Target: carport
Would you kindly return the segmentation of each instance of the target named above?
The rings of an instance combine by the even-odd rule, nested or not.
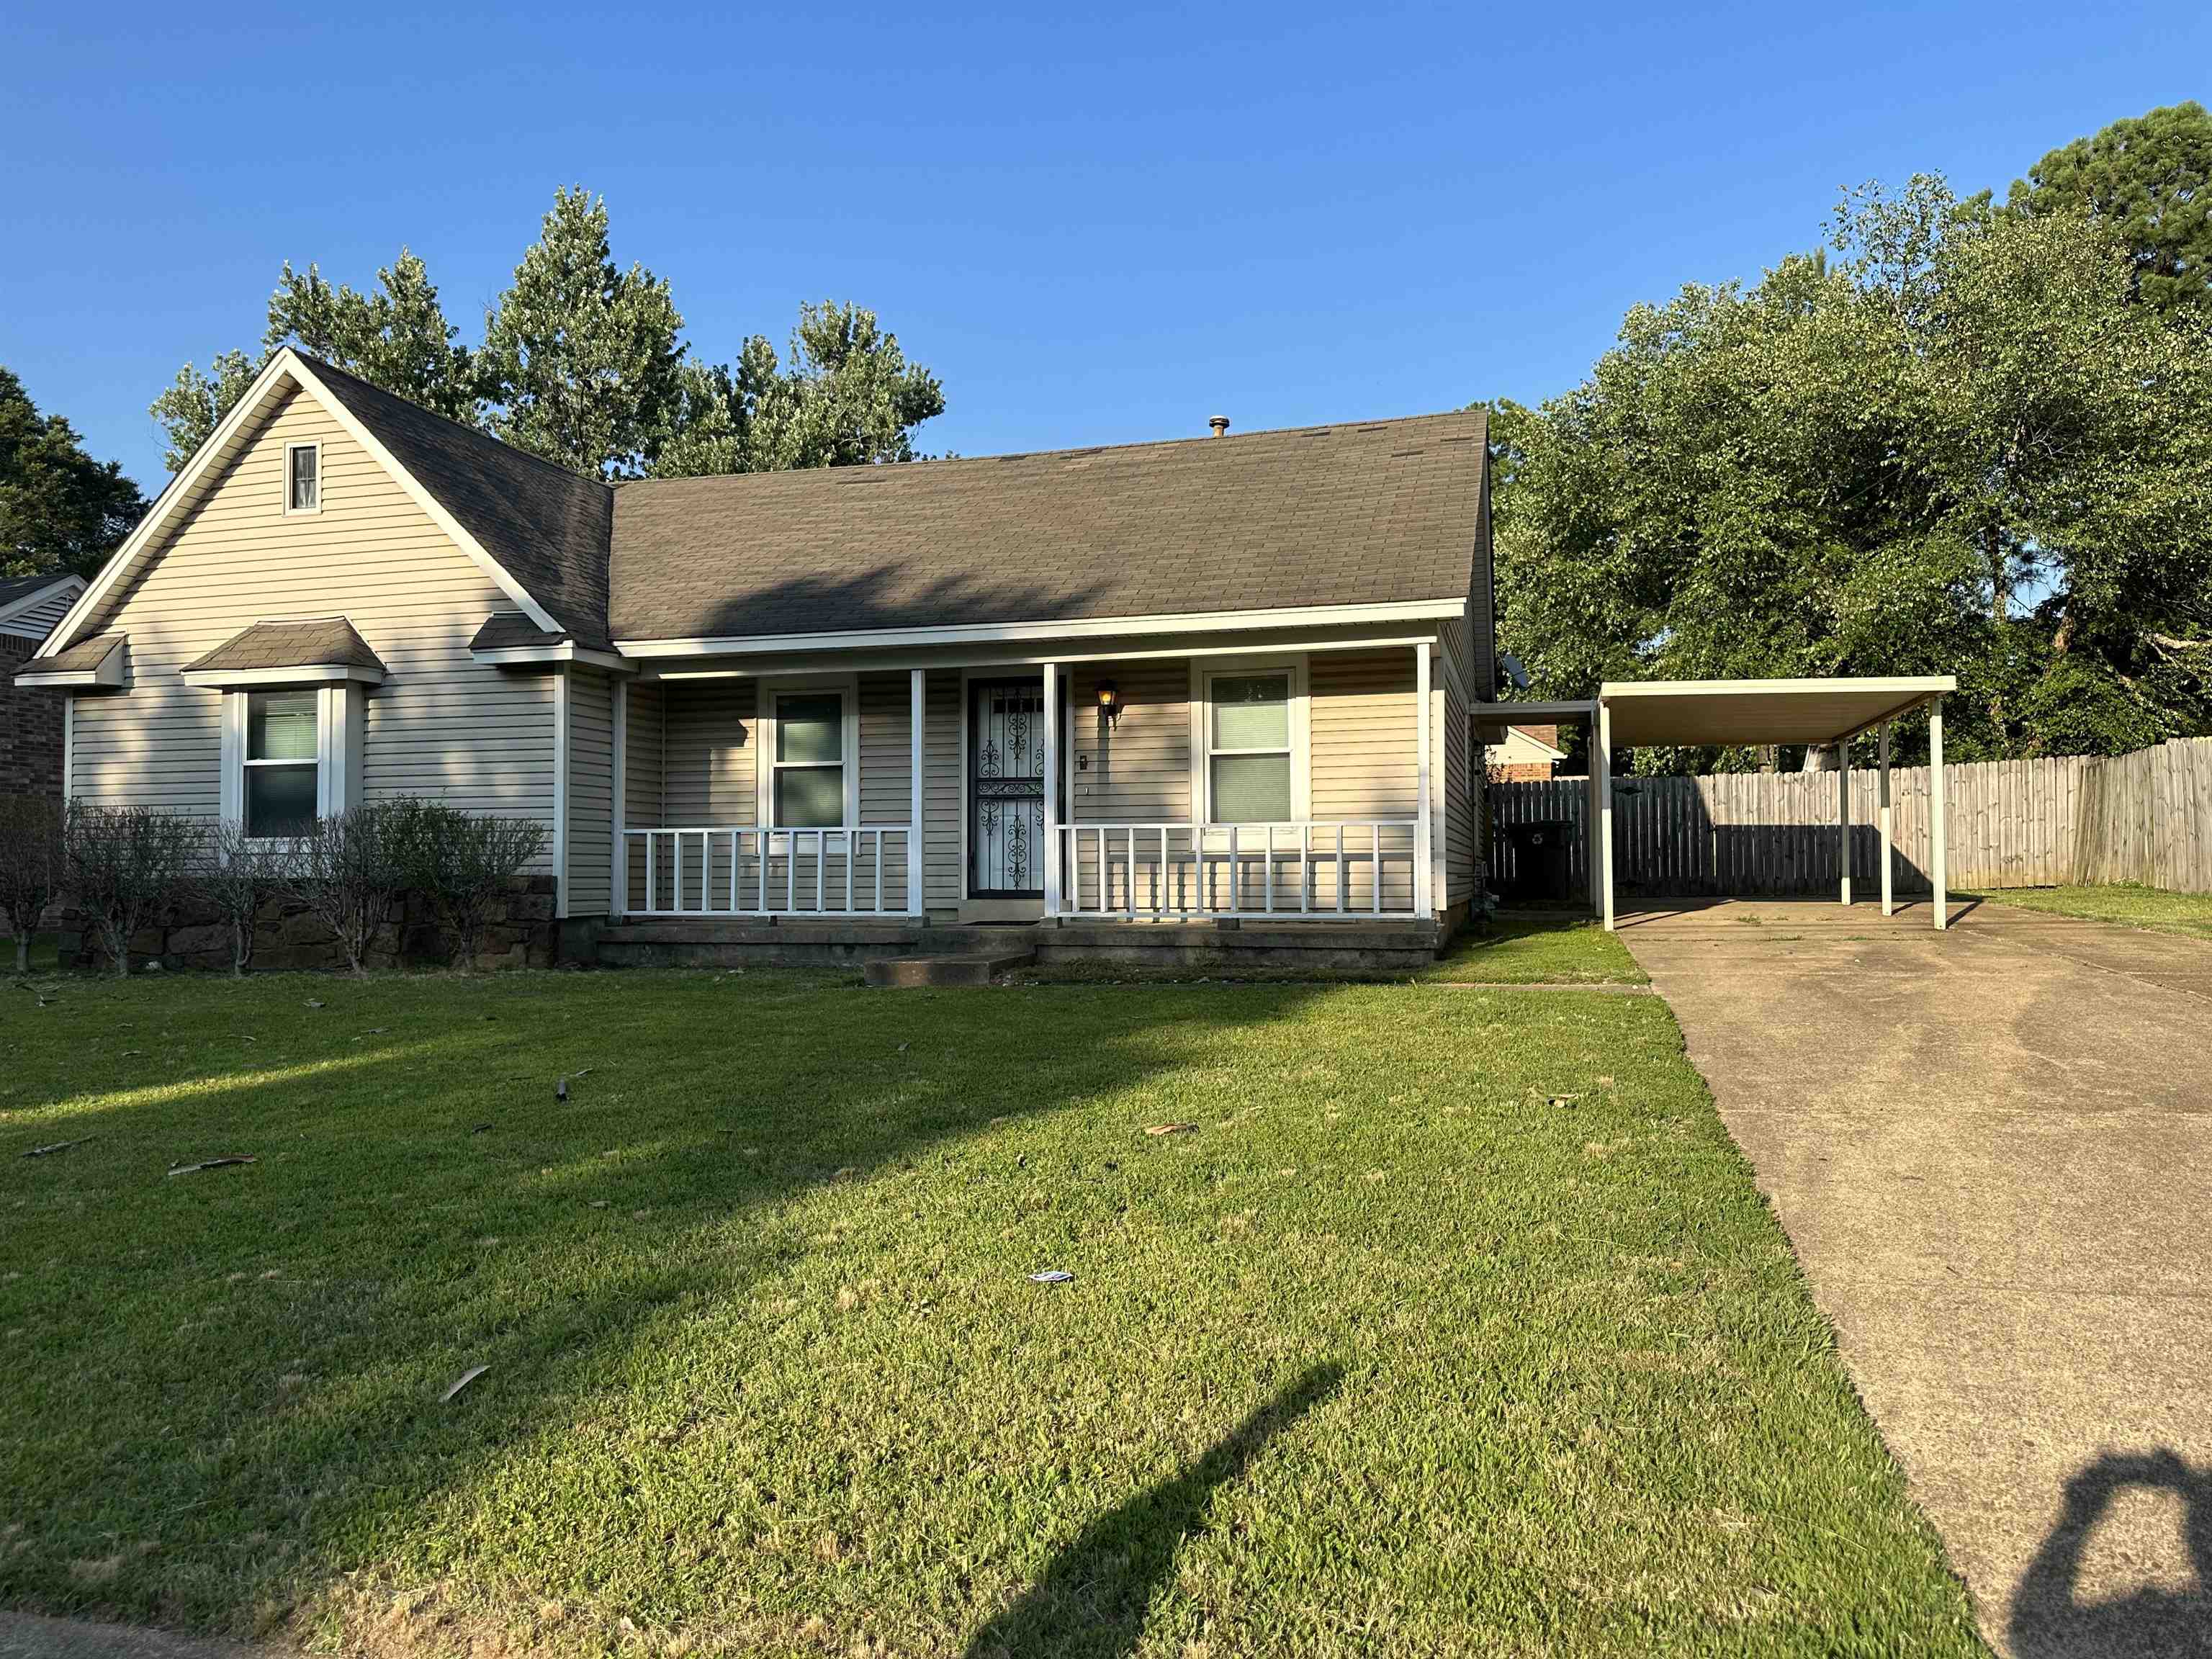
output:
[[[1911,677],[1605,683],[1595,701],[1491,704],[1481,724],[1534,721],[1592,727],[1589,828],[1592,907],[1609,931],[1614,927],[1612,755],[1617,746],[1796,745],[1836,748],[1838,758],[1837,830],[1843,849],[1840,902],[1852,903],[1848,847],[1851,827],[1848,742],[1869,732],[1878,732],[1881,903],[1884,915],[1894,913],[1889,772],[1892,724],[1917,708],[1928,708],[1929,722],[1934,927],[1941,931],[1948,923],[1942,744],[1942,698],[1957,689],[1954,676]]]

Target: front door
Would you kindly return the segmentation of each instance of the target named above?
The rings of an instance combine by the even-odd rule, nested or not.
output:
[[[977,898],[1042,898],[1044,854],[1045,750],[1042,677],[970,682],[969,744],[969,896]]]

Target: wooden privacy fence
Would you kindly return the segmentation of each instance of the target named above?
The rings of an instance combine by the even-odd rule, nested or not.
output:
[[[2212,891],[2212,738],[2179,739],[2121,757],[2058,757],[1947,766],[1949,885],[1955,890],[2124,881],[2180,891]],[[1676,895],[1834,892],[1838,885],[1836,775],[1827,772],[1614,779],[1615,873],[1620,891]],[[1542,821],[1567,823],[1571,891],[1587,891],[1584,778],[1492,783],[1493,865],[1506,881],[1515,877],[1510,825]],[[1892,770],[1896,890],[1929,891],[1929,790],[1927,768]],[[1879,896],[1878,774],[1869,765],[1852,770],[1850,856],[1856,896]]]

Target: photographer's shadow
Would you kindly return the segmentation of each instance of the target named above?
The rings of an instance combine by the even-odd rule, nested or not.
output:
[[[2115,1659],[2139,1655],[2184,1659],[2212,1659],[2212,1469],[2197,1468],[2167,1449],[2150,1454],[2101,1456],[2067,1480],[2062,1516],[2025,1572],[2013,1600],[2008,1633],[2019,1659]],[[2086,1601],[2080,1597],[2079,1581],[2086,1545],[2096,1524],[2120,1493],[2130,1488],[2174,1492],[2183,1502],[2185,1540],[2197,1583],[2186,1592],[2146,1587],[2115,1599]]]

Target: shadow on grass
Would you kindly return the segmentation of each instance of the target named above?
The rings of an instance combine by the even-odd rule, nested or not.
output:
[[[1320,989],[1152,1007],[1130,999],[1054,1000],[1049,1036],[1022,992],[878,994],[799,979],[670,974],[448,981],[179,981],[71,990],[47,1056],[0,1113],[9,1135],[89,1143],[35,1164],[9,1158],[19,1221],[46,1221],[22,1247],[47,1270],[0,1288],[0,1322],[24,1332],[16,1455],[0,1447],[0,1480],[40,1548],[0,1556],[0,1603],[260,1634],[337,1574],[409,1557],[443,1504],[540,1436],[610,1417],[681,1347],[684,1321],[791,1267],[810,1243],[778,1210],[817,1188],[939,1158],[994,1171],[1006,1148],[976,1138],[995,1122],[1031,1121],[1218,1055],[1232,1032],[1293,1017]],[[194,1042],[258,1032],[230,1074],[196,1075],[175,1097],[146,1099],[115,1056],[118,1024],[188,1029]],[[1233,1476],[1267,1432],[1333,1386],[1333,1376],[1288,1394],[1110,1536],[1179,1538],[1212,1486]],[[72,1110],[64,1128],[22,1122],[18,1112],[64,1098],[131,1093],[132,1100]],[[117,1537],[145,1545],[144,1565],[87,1578],[73,1562],[109,1553]],[[257,1164],[168,1180],[169,1164],[220,1153],[253,1153]],[[491,1369],[450,1407],[437,1394],[470,1364]],[[99,1433],[85,1430],[78,1407],[94,1377],[105,1396]],[[550,1081],[593,1063],[564,1104]],[[1061,1573],[1028,1623],[1071,1592]],[[222,1455],[179,1457],[176,1446],[219,1443]],[[331,1012],[301,1018],[303,987]],[[363,1025],[392,1045],[363,1054]]]
[[[1341,1366],[1314,1366],[1264,1404],[1180,1475],[1145,1492],[1094,1522],[1059,1555],[1036,1584],[975,1635],[967,1659],[1113,1659],[1136,1648],[1152,1597],[1170,1572],[1181,1545],[1202,1529],[1216,1489],[1238,1480],[1267,1442],[1334,1392],[1341,1380]]]
[[[2212,1469],[2195,1468],[2170,1449],[2145,1455],[2106,1455],[2092,1462],[2067,1480],[2060,1519],[2032,1561],[2014,1595],[2008,1626],[2013,1648],[2024,1659],[2064,1659],[2093,1655],[2112,1659],[2212,1656]],[[2185,1540],[2198,1584],[2193,1592],[2148,1587],[2109,1601],[2081,1601],[2077,1583],[2087,1544],[2099,1520],[2121,1493],[2130,1489],[2172,1492],[2183,1500]]]

